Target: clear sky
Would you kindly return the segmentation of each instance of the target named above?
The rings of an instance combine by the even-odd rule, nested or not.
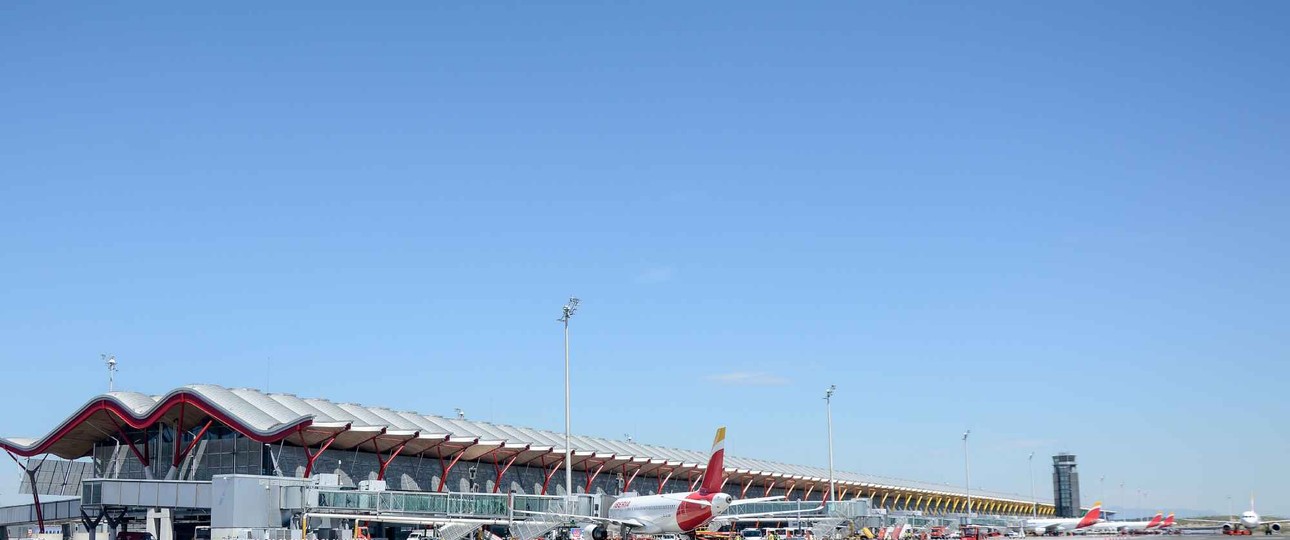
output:
[[[962,431],[970,427],[974,486],[1028,494],[1027,455],[1034,450],[1037,490],[1050,496],[1050,455],[1063,449],[1079,455],[1085,500],[1148,507],[1222,510],[1256,490],[1262,511],[1290,513],[1287,412],[1290,209],[1289,4],[1282,2],[809,2],[715,3],[396,2],[361,9],[349,4],[6,3],[0,10],[0,376],[5,388],[0,435],[38,437],[107,384],[99,353],[120,359],[119,388],[156,393],[199,381],[401,408],[562,430],[561,306],[571,293],[585,300],[573,323],[574,431],[700,449],[726,424],[732,454],[825,466],[824,387],[833,382],[838,469],[962,485]],[[0,467],[0,502],[19,502],[13,465]]]

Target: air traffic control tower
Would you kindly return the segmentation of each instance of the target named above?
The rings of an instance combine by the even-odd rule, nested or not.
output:
[[[1079,480],[1075,455],[1063,452],[1053,456],[1053,477],[1054,499],[1056,510],[1056,515],[1060,517],[1077,517],[1081,515]]]

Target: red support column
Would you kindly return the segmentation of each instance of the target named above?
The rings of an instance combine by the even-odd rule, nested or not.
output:
[[[632,483],[637,476],[643,469],[643,466],[637,468],[628,478],[625,483],[623,490],[625,492],[629,492]],[[626,468],[626,464],[624,464],[624,472]]]
[[[721,484],[718,490],[719,491],[725,490],[724,489],[724,488],[730,477],[728,476],[724,476]]]
[[[383,480],[388,466],[402,451],[405,447],[407,443],[414,439],[419,435],[419,431],[408,438],[397,444],[392,450],[388,459],[382,458],[381,453],[375,439],[372,440],[379,465],[377,480]]]
[[[786,500],[790,498],[791,496],[792,491],[794,490],[796,486],[796,482],[794,481],[790,481],[788,488],[785,494],[785,498]]]
[[[766,482],[766,490],[765,494],[761,494],[761,496],[768,497],[770,496],[770,490],[774,490],[775,486],[775,479],[770,477],[769,482]]]
[[[500,493],[500,487],[503,475],[506,473],[516,460],[520,454],[527,450],[531,447],[527,445],[523,449],[518,451],[511,456],[504,467],[498,468],[499,463],[495,454],[494,457],[495,479],[493,493]]]
[[[702,478],[702,475],[695,476],[696,471],[691,471],[688,473],[689,481],[689,490],[694,491],[697,489],[698,483]]]
[[[175,446],[176,452],[172,464],[174,467],[178,467],[181,461],[187,456],[213,424],[213,419],[208,421],[194,437],[190,443],[180,450],[180,438],[176,437]]]
[[[146,453],[138,451],[138,449],[126,434],[120,424],[113,418],[113,423],[116,425],[117,431],[123,440],[138,459],[145,470],[147,470],[150,465]],[[145,451],[147,446],[145,441]]]
[[[442,455],[438,458],[441,466],[441,476],[439,485],[436,491],[443,492],[446,484],[447,475],[457,463],[469,447],[468,446],[457,452],[456,456],[452,458],[450,462],[445,466]]]
[[[750,478],[746,484],[742,487],[739,498],[745,498],[748,491],[751,487],[753,483],[754,479]]]
[[[585,484],[584,493],[591,494],[590,488],[594,480],[601,472],[608,461],[613,459],[613,455],[607,460],[601,461],[595,472],[587,477]],[[584,467],[584,476],[587,471]]]
[[[303,477],[310,478],[316,461],[323,453],[336,440],[338,436],[346,432],[352,427],[349,423],[342,430],[324,440],[317,452],[312,452],[309,448],[303,436],[304,428],[302,427],[296,431],[300,439],[301,445],[305,452],[307,461]]]
[[[560,468],[563,463],[563,458],[561,458],[556,460],[555,464],[545,476],[543,484],[541,494],[545,496],[548,492],[549,483],[555,474]],[[544,457],[542,461],[546,461]]]
[[[180,455],[180,446],[182,443],[182,432],[184,420],[184,415],[186,408],[181,404],[179,407],[179,418],[178,422],[175,426],[174,433],[174,440],[172,444],[174,450],[174,454],[172,462],[172,466],[177,467],[181,458]]]
[[[803,498],[804,501],[809,500],[809,498],[815,487],[815,483],[812,483],[807,490],[804,495]]]
[[[39,534],[43,534],[44,528],[43,509],[39,497],[39,491],[36,480],[36,473],[42,465],[43,467],[44,459],[38,464],[34,470],[19,462],[14,455],[6,450],[6,452],[13,461],[20,466],[28,477],[31,485],[35,511],[37,517]]]
[[[662,467],[667,469],[667,475],[659,477],[658,488],[657,494],[662,494],[665,486],[667,482],[671,477],[674,471],[674,468],[668,467]]]

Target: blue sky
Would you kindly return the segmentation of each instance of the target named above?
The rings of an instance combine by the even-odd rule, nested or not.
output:
[[[63,6],[31,2],[1,8],[0,237],[0,373],[7,391],[0,435],[39,436],[106,384],[99,353],[119,356],[119,387],[156,393],[194,381],[259,388],[443,414],[461,406],[471,418],[562,429],[560,306],[572,292],[585,300],[573,326],[574,431],[699,449],[725,423],[733,454],[819,465],[826,464],[822,391],[834,382],[837,468],[959,485],[962,479],[961,431],[971,427],[974,486],[1028,493],[1027,455],[1034,450],[1038,491],[1050,494],[1049,456],[1062,449],[1079,455],[1086,501],[1103,494],[1112,508],[1144,489],[1147,507],[1220,509],[1256,490],[1262,511],[1290,513],[1286,468],[1288,284],[1287,4],[1274,2],[846,3],[395,4],[366,9],[324,2],[293,6],[144,4]],[[0,467],[0,502],[16,502],[16,466]]]

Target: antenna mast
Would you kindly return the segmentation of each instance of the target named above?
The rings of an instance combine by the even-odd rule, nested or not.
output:
[[[109,378],[109,392],[114,392],[114,377],[117,370],[117,362],[114,355],[101,354],[101,359],[103,360],[107,367]]]

